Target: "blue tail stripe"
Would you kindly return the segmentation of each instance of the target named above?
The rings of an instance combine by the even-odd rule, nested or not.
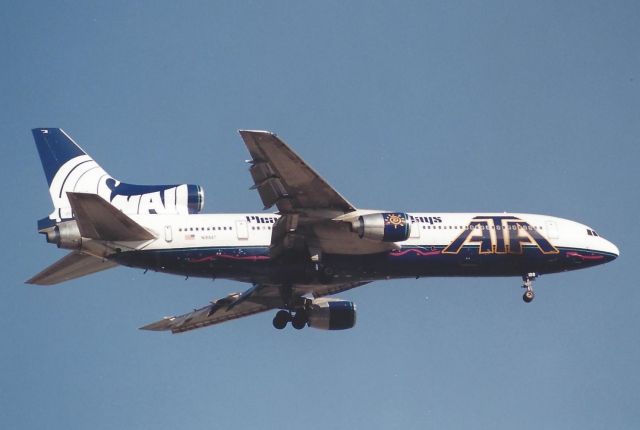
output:
[[[59,128],[34,128],[32,131],[49,187],[55,175],[62,165],[71,159],[85,154],[85,152]]]

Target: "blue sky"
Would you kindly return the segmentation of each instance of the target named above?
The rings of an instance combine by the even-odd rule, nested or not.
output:
[[[637,264],[640,109],[640,7],[637,2],[341,2],[24,2],[7,3],[0,18],[2,165],[0,179],[5,184],[3,278],[1,288],[0,427],[32,429],[197,428],[355,428],[634,429],[640,427],[640,357]],[[30,132],[33,127],[63,127],[112,175],[132,183],[197,183],[205,187],[208,212],[251,212],[262,208],[243,161],[248,155],[236,130],[243,128],[274,130],[357,207],[423,211],[514,211],[551,214],[584,222],[618,245],[623,255],[611,265],[538,279],[534,304],[522,304],[519,278],[428,279],[380,282],[339,295],[358,303],[358,326],[348,332],[273,330],[269,313],[177,336],[139,331],[137,327],[246,287],[232,282],[180,278],[120,268],[50,288],[23,285],[23,281],[63,255],[36,233],[36,220],[51,212],[48,190]]]

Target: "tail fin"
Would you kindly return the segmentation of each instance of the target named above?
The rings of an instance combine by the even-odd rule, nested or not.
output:
[[[173,185],[137,185],[120,182],[111,176],[60,128],[37,128],[32,130],[35,141],[49,187],[51,197],[54,207],[53,213],[39,223],[39,231],[60,221],[73,218],[73,212],[67,196],[67,192],[79,192],[99,195],[121,211],[130,214],[176,214],[199,213],[204,206],[204,192],[201,186],[187,184]]]
[[[55,210],[49,217],[50,219],[60,220],[72,218],[72,211],[66,193],[68,191],[79,191],[100,194],[99,186],[100,182],[106,185],[106,178],[112,178],[61,129],[55,128],[39,128],[32,131],[48,184],[51,197]]]

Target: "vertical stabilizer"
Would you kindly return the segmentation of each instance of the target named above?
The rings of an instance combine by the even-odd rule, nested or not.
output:
[[[59,128],[36,128],[32,131],[48,184],[55,211],[39,223],[40,232],[63,220],[73,219],[74,215],[67,196],[68,192],[96,194],[124,213],[131,214],[186,214],[199,213],[204,207],[204,192],[201,186],[188,184],[168,185],[138,185],[121,182],[111,176],[81,148],[73,140],[66,132]]]
[[[66,192],[84,192],[98,194],[107,190],[106,185],[107,179],[113,179],[60,128],[38,128],[32,130],[35,141],[49,187],[51,197],[55,210],[48,218],[59,221],[72,218],[72,213]]]

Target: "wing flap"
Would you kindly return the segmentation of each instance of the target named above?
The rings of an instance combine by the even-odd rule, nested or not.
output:
[[[29,284],[40,285],[52,285],[98,272],[117,266],[117,263],[107,260],[100,259],[95,257],[77,252],[71,252],[25,282]]]
[[[112,241],[141,241],[155,239],[155,236],[126,215],[110,204],[100,196],[95,194],[74,192],[66,192],[76,219],[80,233],[84,237],[101,240]]]

